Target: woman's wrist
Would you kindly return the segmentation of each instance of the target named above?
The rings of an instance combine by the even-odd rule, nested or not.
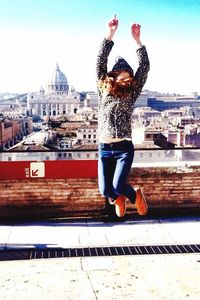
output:
[[[136,40],[135,40],[138,47],[142,47],[142,43],[141,43],[140,39]]]
[[[110,32],[106,35],[106,39],[110,41],[112,40],[114,36],[114,32]]]

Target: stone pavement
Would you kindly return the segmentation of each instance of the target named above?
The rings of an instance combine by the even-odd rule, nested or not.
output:
[[[117,300],[121,299],[150,300],[181,300],[185,299],[200,300],[200,253],[192,254],[167,254],[112,256],[37,259],[6,261],[0,261],[0,299],[13,300],[46,299],[51,300],[94,300]],[[66,248],[113,246],[152,245],[161,245],[200,244],[200,217],[188,216],[160,218],[140,217],[119,222],[79,221],[56,220],[39,222],[9,223],[0,223],[0,250],[26,248],[39,249],[49,249],[57,247]]]

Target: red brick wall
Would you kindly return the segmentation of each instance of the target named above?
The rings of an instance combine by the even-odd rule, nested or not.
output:
[[[14,179],[10,180],[0,180],[0,219],[14,217],[70,217],[74,216],[81,217],[89,217],[98,216],[104,214],[104,208],[105,200],[99,193],[97,185],[97,178],[76,178],[54,179],[29,178],[29,179],[18,180]],[[154,168],[133,168],[129,178],[130,183],[134,186],[138,185],[143,187],[144,193],[149,204],[149,209],[162,208],[183,208],[192,207],[200,208],[200,167],[189,167],[177,168],[173,167],[167,168],[160,167]],[[133,212],[133,207],[129,202],[128,207],[129,212]]]
[[[195,207],[200,207],[200,166],[193,166],[191,167],[170,167],[144,168],[140,168],[132,169],[130,176],[130,181],[133,185],[137,185],[143,187],[145,195],[149,203],[149,206],[155,208]]]

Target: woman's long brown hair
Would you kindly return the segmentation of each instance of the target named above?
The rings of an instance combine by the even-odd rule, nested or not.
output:
[[[115,78],[119,75],[120,72],[109,72],[106,76],[99,80],[98,85],[99,88],[102,93],[105,92],[113,96],[121,98],[126,98],[130,93],[132,88],[135,83],[133,75],[129,74],[131,75],[130,79],[126,80],[127,81],[123,85],[120,85],[120,82],[116,82]]]

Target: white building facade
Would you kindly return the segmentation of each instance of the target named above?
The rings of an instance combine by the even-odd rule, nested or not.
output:
[[[98,144],[98,133],[97,124],[95,125],[91,125],[91,124],[88,126],[84,125],[86,126],[80,127],[77,131],[77,142],[83,144]]]
[[[74,90],[69,91],[69,87],[67,79],[64,73],[60,71],[58,64],[57,63],[56,69],[53,74],[51,79],[48,83],[46,92],[42,87],[38,92],[32,92],[27,95],[27,108],[30,115],[36,115],[42,117],[49,116],[66,115],[74,114],[81,107],[80,94]]]

